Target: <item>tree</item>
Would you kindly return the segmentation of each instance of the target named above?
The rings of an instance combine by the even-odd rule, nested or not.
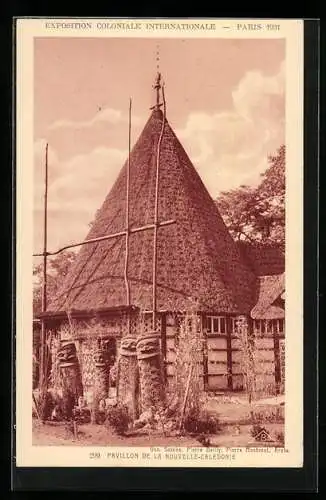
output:
[[[236,189],[222,193],[216,202],[223,219],[231,234],[236,241],[243,240],[260,242],[262,244],[271,244],[276,243],[280,245],[284,248],[285,241],[285,147],[283,144],[278,150],[275,156],[268,157],[269,166],[262,176],[260,184],[255,188],[243,185]]]
[[[100,211],[101,210],[97,209],[92,220],[88,223],[88,226],[89,228],[93,228],[95,220],[96,220]]]
[[[76,253],[71,251],[64,251],[53,258],[49,258],[47,264],[47,294],[48,302],[53,298],[62,282],[76,258]],[[33,309],[34,315],[42,311],[42,293],[43,271],[43,264],[39,264],[33,267],[33,275],[35,278],[33,293]]]

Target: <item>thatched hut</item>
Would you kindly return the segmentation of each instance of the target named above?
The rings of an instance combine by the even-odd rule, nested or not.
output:
[[[175,347],[177,342],[180,319],[186,311],[195,310],[203,340],[201,375],[203,390],[239,390],[244,386],[238,360],[239,350],[235,328],[237,317],[244,318],[249,332],[259,331],[262,356],[265,364],[270,364],[270,381],[278,385],[281,377],[280,342],[284,337],[284,258],[277,248],[264,248],[238,244],[232,239],[214,202],[166,118],[164,132],[160,145],[159,186],[158,221],[175,220],[175,224],[158,227],[157,252],[157,307],[160,347],[165,364],[166,381],[173,376]],[[131,302],[127,305],[124,273],[125,259],[125,238],[119,237],[82,246],[76,261],[72,266],[58,293],[42,317],[47,329],[57,333],[61,340],[72,339],[75,343],[80,362],[84,392],[92,389],[97,374],[94,349],[100,348],[107,356],[107,370],[117,356],[122,338],[152,332],[153,230],[132,233],[132,228],[153,224],[155,196],[155,169],[158,145],[164,115],[158,104],[152,112],[130,155],[130,222],[128,275]],[[86,238],[88,240],[125,230],[127,161],[100,209]]]

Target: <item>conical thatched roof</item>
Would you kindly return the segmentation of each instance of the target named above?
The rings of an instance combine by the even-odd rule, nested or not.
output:
[[[199,302],[202,310],[230,313],[249,312],[255,304],[256,277],[244,261],[238,248],[232,239],[213,201],[176,136],[167,121],[161,146],[160,163],[159,221],[175,219],[177,223],[158,229],[158,243],[157,308],[167,310],[183,310],[189,306],[189,298]],[[82,246],[79,254],[55,300],[49,306],[48,311],[86,310],[126,305],[126,295],[124,279],[125,237]],[[155,190],[156,160],[157,145],[162,125],[163,113],[155,108],[131,153],[130,182],[130,220],[132,228],[153,223]],[[129,274],[131,289],[131,304],[146,310],[152,310],[152,282],[153,230],[130,234]],[[127,162],[99,211],[86,239],[94,238],[123,230],[125,226],[125,213]]]

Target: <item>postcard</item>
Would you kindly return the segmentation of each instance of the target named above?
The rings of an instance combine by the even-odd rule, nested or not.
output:
[[[24,18],[16,20],[16,277],[16,466],[42,467],[303,467],[303,22],[298,20],[174,19],[130,19]]]

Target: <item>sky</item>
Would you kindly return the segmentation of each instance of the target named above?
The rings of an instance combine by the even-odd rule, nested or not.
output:
[[[45,144],[49,143],[48,240],[48,250],[52,251],[64,245],[83,240],[96,211],[101,205],[114,182],[127,157],[128,145],[128,116],[129,98],[132,97],[132,145],[136,141],[149,116],[154,100],[153,85],[156,73],[156,52],[159,45],[159,66],[164,81],[168,120],[184,147],[212,197],[216,198],[221,192],[246,184],[255,185],[268,166],[267,159],[285,140],[285,74],[285,42],[281,39],[260,40],[240,39],[173,39],[75,38],[35,38],[34,53],[34,252],[41,252],[43,233],[43,203]]]

